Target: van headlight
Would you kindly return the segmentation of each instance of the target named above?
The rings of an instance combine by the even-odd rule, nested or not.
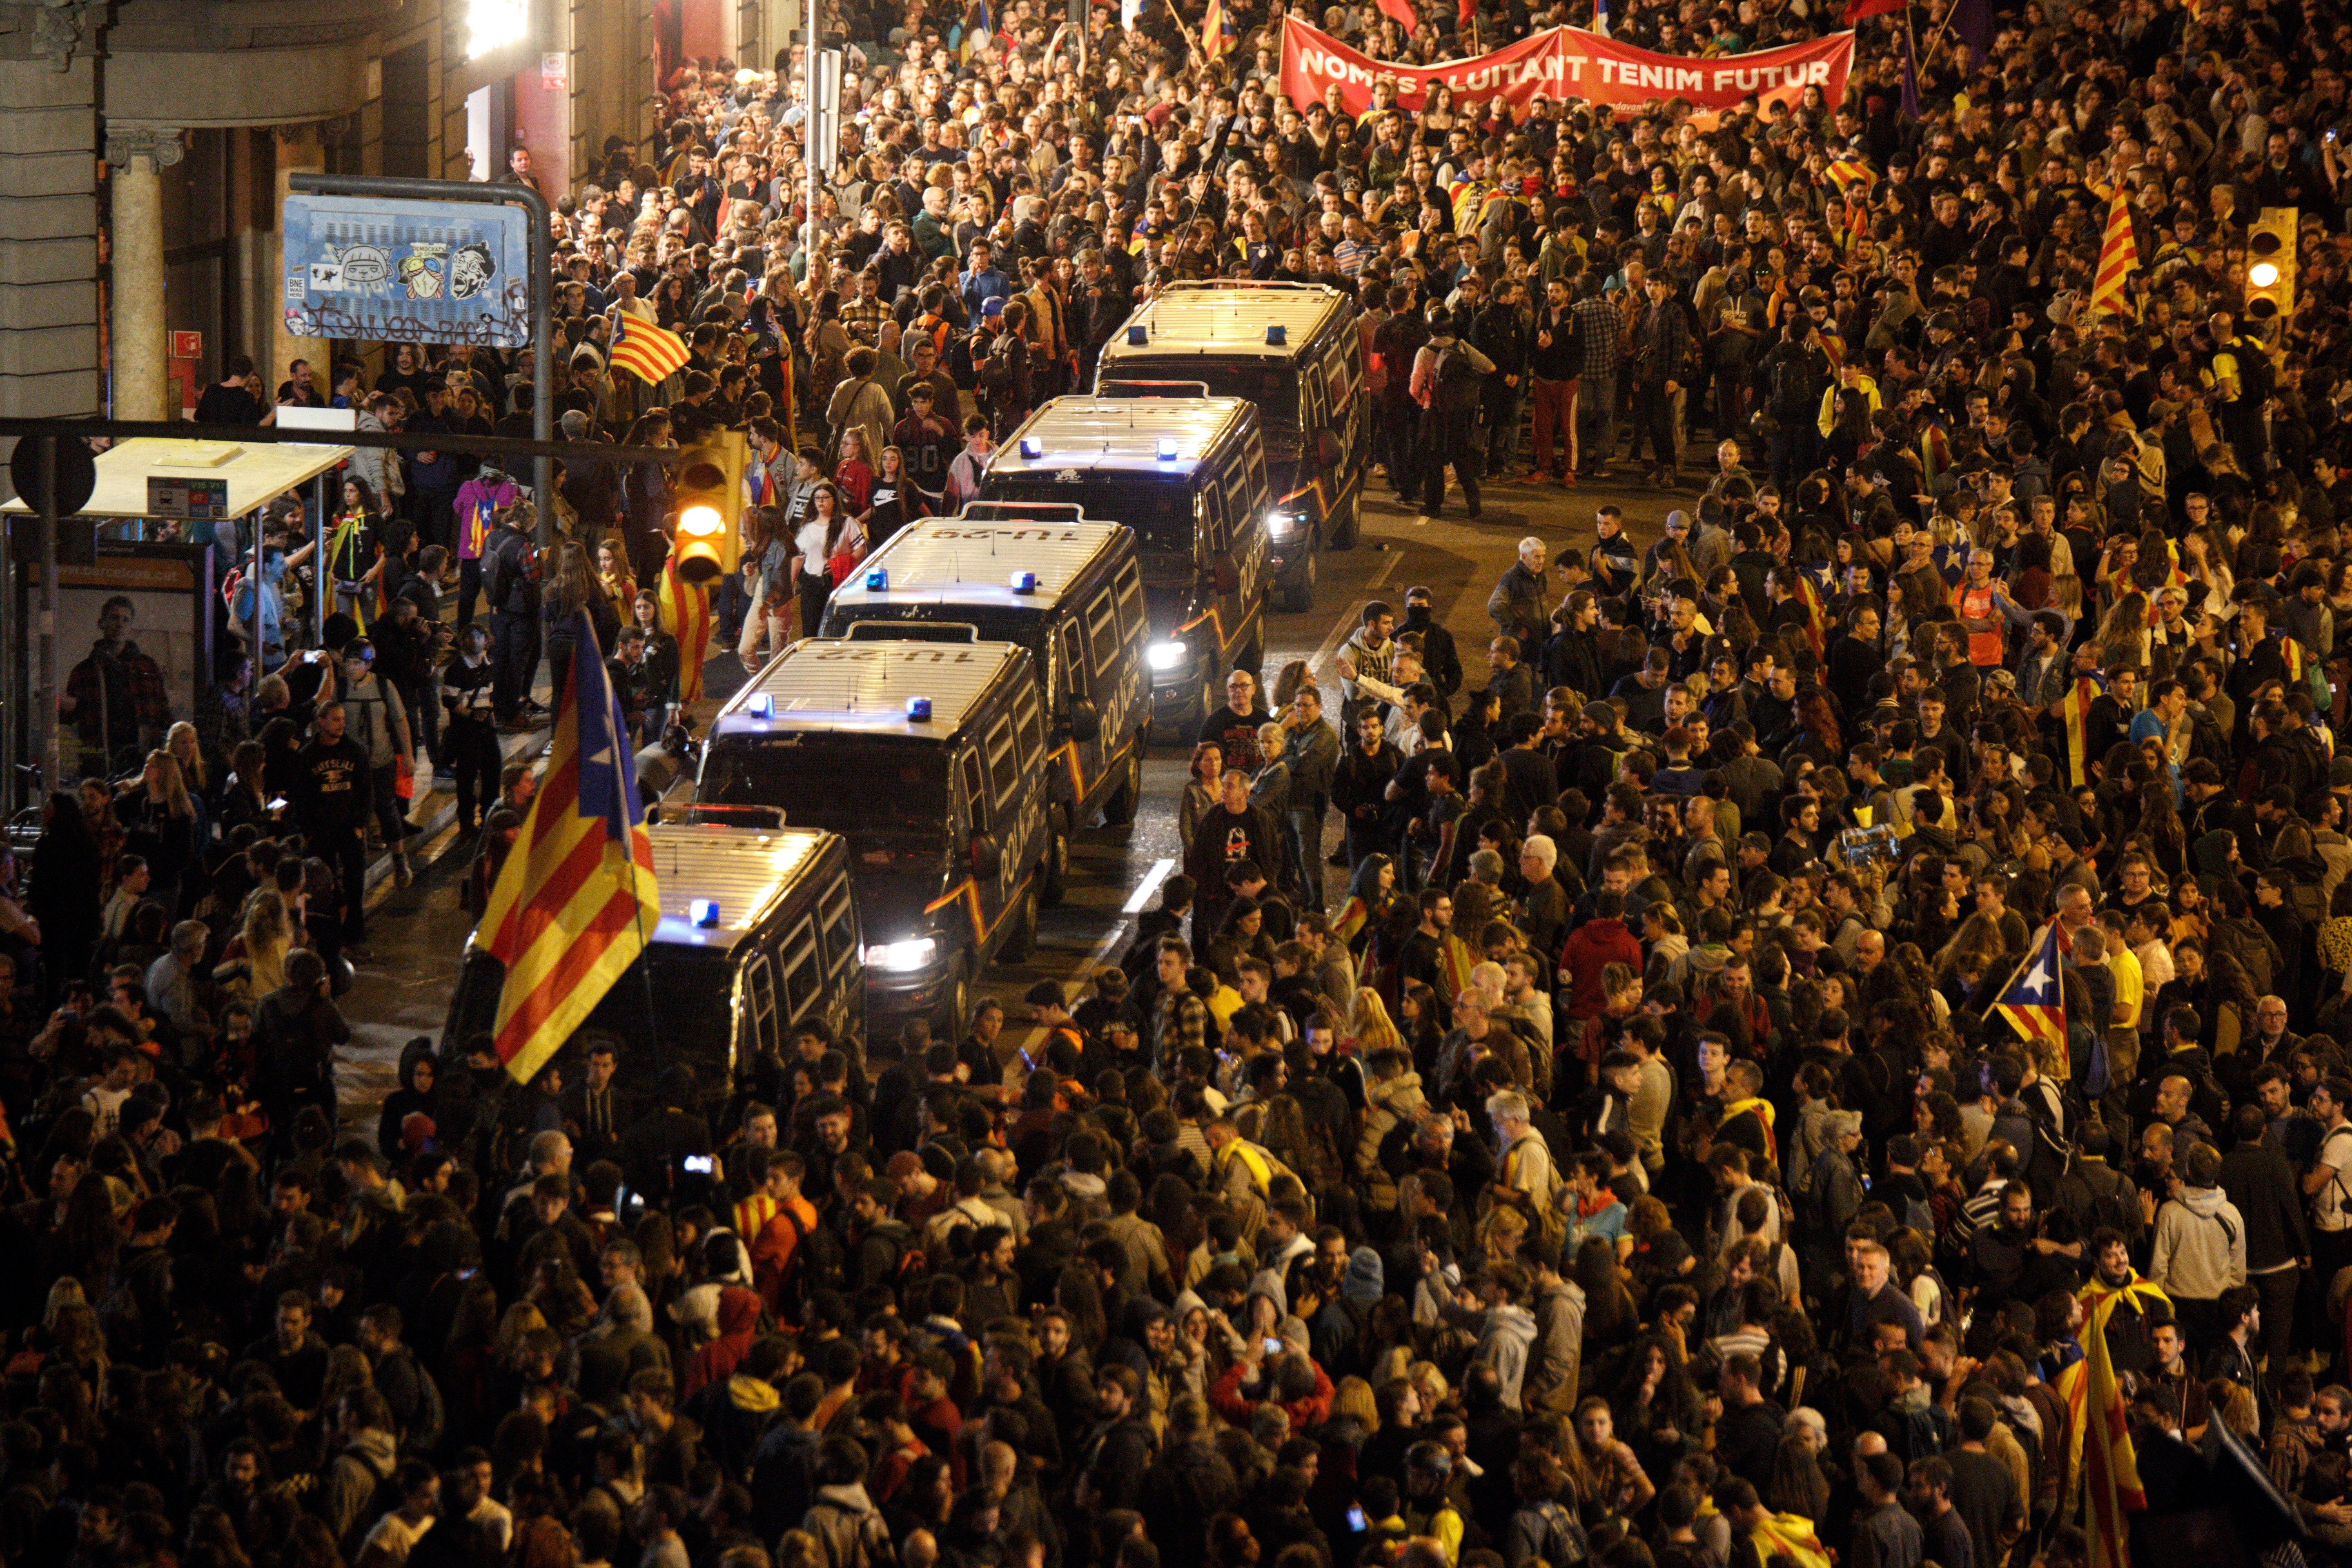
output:
[[[931,962],[937,951],[937,941],[929,936],[889,942],[867,944],[863,951],[866,966],[889,972],[908,972],[921,969]]]
[[[1189,645],[1181,639],[1171,639],[1151,644],[1148,655],[1150,667],[1156,671],[1164,671],[1180,668],[1189,660],[1191,654]]]
[[[1268,513],[1266,524],[1270,536],[1276,540],[1286,540],[1297,535],[1305,524],[1305,513],[1296,510],[1276,510]]]

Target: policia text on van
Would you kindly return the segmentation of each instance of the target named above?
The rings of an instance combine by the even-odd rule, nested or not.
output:
[[[1370,413],[1364,387],[1363,347],[1350,296],[1330,285],[1249,279],[1171,281],[1137,310],[1101,353],[1096,389],[1098,395],[1127,395],[1158,384],[1194,384],[1208,395],[1243,397],[1259,408],[1274,499],[1269,516],[1270,571],[1286,609],[1311,609],[1322,548],[1349,548],[1358,537]]]
[[[644,952],[598,1003],[570,1045],[592,1036],[617,1041],[620,1082],[633,1099],[647,1096],[660,1069],[677,1063],[691,1068],[706,1104],[768,1090],[759,1079],[762,1063],[781,1064],[790,1028],[819,1021],[834,1035],[862,1028],[865,1011],[862,935],[850,880],[848,846],[835,834],[798,829],[760,830],[699,824],[656,823],[648,826],[662,914]],[[446,1018],[443,1052],[459,1060],[471,1041],[493,1030],[505,972],[500,963],[469,941]]]
[[[1186,742],[1222,700],[1224,678],[1236,667],[1256,673],[1263,660],[1268,572],[1266,468],[1257,410],[1252,403],[1231,397],[1113,398],[1066,396],[1042,405],[993,454],[982,479],[982,499],[1010,503],[1076,503],[1088,519],[1122,522],[1137,535],[1149,623],[1153,719]]]
[[[1017,962],[1033,950],[1045,871],[1066,856],[1047,805],[1044,719],[1034,662],[1025,648],[1003,643],[814,639],[789,647],[731,700],[713,722],[698,781],[697,803],[775,808],[791,826],[824,828],[845,837],[866,946],[867,1009],[873,1028],[920,1015],[961,1026],[976,976],[998,955]]]
[[[1150,714],[1144,664],[1144,598],[1134,533],[1119,524],[1089,521],[1078,507],[975,502],[961,516],[912,521],[866,561],[829,599],[822,628],[825,637],[1012,643],[1028,649],[1036,673],[1047,731],[1046,781],[1054,814],[1054,850],[1042,890],[1045,903],[1058,903],[1065,889],[1067,837],[1100,815],[1113,824],[1131,821],[1139,804]]]

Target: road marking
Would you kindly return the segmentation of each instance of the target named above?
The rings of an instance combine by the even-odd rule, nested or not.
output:
[[[1370,581],[1368,587],[1373,591],[1383,587],[1402,560],[1402,552],[1387,552],[1387,558],[1381,568]]]
[[[1122,907],[1121,914],[1132,917],[1142,912],[1146,902],[1174,870],[1176,863],[1173,858],[1164,858],[1157,861]]]

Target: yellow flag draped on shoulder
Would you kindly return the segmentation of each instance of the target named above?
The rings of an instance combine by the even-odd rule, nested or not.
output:
[[[2137,318],[2137,312],[2129,301],[2125,280],[2139,265],[2127,198],[2128,189],[2119,184],[2114,190],[2096,267],[2089,308],[2092,316],[2107,313]]]
[[[2084,1522],[2093,1568],[2128,1568],[2128,1549],[2125,1514],[2147,1509],[2120,1388],[2106,1342],[2106,1330],[2116,1310],[2127,1302],[2145,1314],[2151,1306],[2172,1307],[2164,1291],[2135,1274],[2120,1288],[2095,1279],[2077,1292],[2086,1316],[2078,1332],[2084,1357],[2063,1370],[2053,1385],[2069,1410],[2069,1481],[2079,1465],[2084,1482]]]
[[[547,770],[513,848],[490,891],[476,942],[506,970],[493,1031],[498,1055],[517,1081],[528,1081],[578,1027],[641,952],[660,915],[652,855],[623,714],[604,664],[592,622],[584,609],[575,613],[572,664],[555,724]]]
[[[1828,1552],[1819,1541],[1812,1522],[1795,1513],[1780,1513],[1772,1516],[1750,1532],[1760,1560],[1769,1563],[1775,1556],[1786,1556],[1800,1568],[1830,1568],[1831,1561]]]

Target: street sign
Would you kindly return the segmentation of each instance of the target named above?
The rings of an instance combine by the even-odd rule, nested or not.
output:
[[[289,333],[335,339],[520,347],[532,340],[528,213],[520,206],[295,194],[285,198],[283,314]]]
[[[146,479],[149,515],[155,517],[200,521],[220,521],[227,518],[228,481],[224,478],[150,475]]]
[[[203,356],[203,334],[198,331],[173,331],[171,335],[171,357],[184,360],[200,360]]]

